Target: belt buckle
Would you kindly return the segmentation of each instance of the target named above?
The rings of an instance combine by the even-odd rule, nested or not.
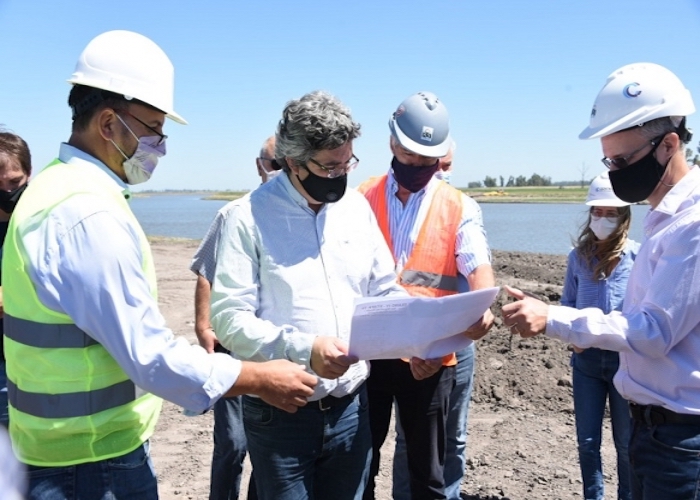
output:
[[[332,407],[329,405],[325,405],[324,407],[324,400],[326,399],[325,397],[318,400],[318,402],[319,410],[324,411],[326,411],[330,409]]]

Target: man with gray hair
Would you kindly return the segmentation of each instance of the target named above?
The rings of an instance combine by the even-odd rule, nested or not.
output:
[[[245,433],[260,499],[330,498],[334,499],[360,499],[367,481],[371,456],[371,442],[365,384],[369,365],[347,354],[354,299],[361,297],[407,294],[396,282],[393,259],[380,232],[368,202],[354,190],[347,190],[347,175],[359,162],[353,153],[353,140],[359,136],[359,124],[354,122],[347,107],[328,93],[315,91],[287,104],[277,130],[275,156],[284,172],[234,203],[223,226],[212,293],[212,324],[220,343],[243,360],[257,361],[287,358],[319,376],[319,383],[307,405],[292,418],[253,395],[243,397]]]

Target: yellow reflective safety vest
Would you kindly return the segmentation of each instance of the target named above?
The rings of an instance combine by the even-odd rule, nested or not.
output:
[[[441,181],[433,194],[432,201],[420,230],[412,251],[398,277],[398,281],[412,296],[433,297],[441,297],[457,293],[457,270],[455,249],[457,232],[462,216],[462,205],[461,192]],[[387,175],[370,178],[357,188],[368,200],[374,212],[383,235],[389,247],[393,250],[386,196]],[[454,353],[443,357],[443,364],[449,367],[457,363]]]
[[[13,213],[4,245],[2,268],[4,299],[5,345],[10,425],[9,429],[15,451],[22,462],[39,466],[60,466],[97,461],[122,455],[134,450],[152,435],[161,407],[162,400],[138,388],[103,347],[75,325],[68,315],[47,308],[40,302],[28,271],[27,255],[42,249],[26,248],[22,237],[48,218],[53,208],[72,197],[80,195],[95,196],[126,214],[140,234],[144,270],[154,296],[156,292],[155,270],[149,244],[121,191],[111,178],[97,167],[84,164],[68,164],[55,160],[32,180]]]

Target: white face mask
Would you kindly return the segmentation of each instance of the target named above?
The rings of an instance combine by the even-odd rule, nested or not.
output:
[[[434,175],[437,179],[442,180],[447,183],[450,184],[452,171],[448,171],[438,170]]]
[[[274,178],[282,173],[283,169],[275,169],[267,170],[264,165],[263,158],[258,158],[257,160],[260,168],[264,174],[264,178],[263,183],[269,182]],[[275,165],[276,163],[275,159],[270,160],[269,158],[264,158],[264,160],[272,161]]]
[[[597,217],[592,215],[589,226],[595,235],[600,240],[605,240],[616,230],[619,224],[619,217]]]
[[[265,178],[266,178],[265,182],[268,182],[279,175],[284,171],[280,169],[280,170],[265,171]]]
[[[157,136],[151,136],[137,137],[118,114],[117,117],[138,142],[137,149],[131,157],[128,157],[118,145],[114,141],[110,139],[112,143],[125,158],[123,165],[127,183],[131,185],[139,184],[149,180],[158,163],[158,159],[166,154],[166,145],[164,140]]]

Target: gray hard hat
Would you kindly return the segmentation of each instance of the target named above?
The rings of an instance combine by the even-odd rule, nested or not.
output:
[[[448,152],[453,142],[449,133],[449,116],[445,106],[432,92],[419,92],[404,100],[395,111],[389,121],[389,127],[394,138],[401,146],[412,152],[423,156],[437,158],[445,156]]]

